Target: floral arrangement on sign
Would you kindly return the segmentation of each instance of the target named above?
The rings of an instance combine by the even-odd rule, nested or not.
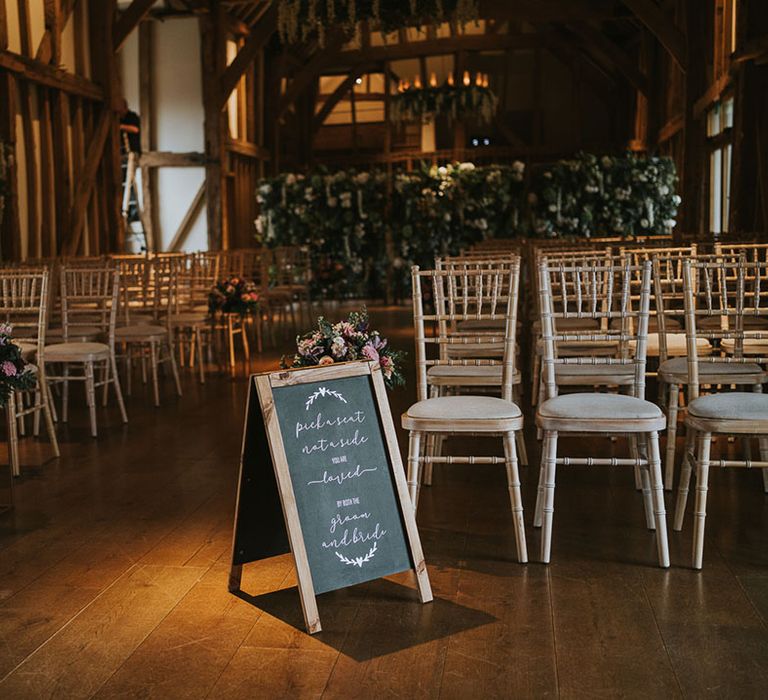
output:
[[[28,364],[23,360],[20,348],[12,341],[12,325],[3,322],[0,326],[0,407],[5,407],[12,392],[27,390],[34,387],[36,380],[35,374],[30,369]]]
[[[12,152],[10,147],[2,142],[0,142],[0,224],[2,224],[4,211],[5,197],[7,193],[7,184],[12,156]]]
[[[361,311],[350,313],[347,320],[332,324],[323,317],[318,317],[317,328],[303,335],[297,337],[297,353],[292,357],[283,357],[281,364],[282,369],[329,365],[338,362],[360,360],[369,360],[380,364],[386,385],[389,389],[406,384],[402,371],[402,363],[405,353],[391,349],[386,339],[376,330],[371,330],[367,311],[364,307]]]
[[[535,207],[535,234],[553,237],[564,235],[586,236],[612,234],[627,236],[632,235],[670,233],[676,223],[677,210],[681,200],[675,192],[678,181],[674,163],[670,158],[646,157],[629,154],[619,157],[605,155],[601,157],[580,152],[575,158],[560,161],[542,173],[534,201]]]
[[[478,73],[474,82],[466,70],[460,84],[456,85],[452,73],[442,87],[438,85],[436,74],[432,73],[428,87],[422,86],[420,77],[416,77],[412,86],[408,81],[401,80],[398,86],[398,93],[392,97],[390,105],[390,118],[395,122],[407,121],[414,122],[427,121],[439,115],[446,115],[461,120],[470,117],[482,124],[491,123],[497,111],[498,99],[489,86],[489,79],[487,74]]]
[[[209,310],[212,314],[216,312],[229,313],[237,313],[243,316],[258,310],[260,299],[258,287],[252,282],[239,277],[231,277],[215,283],[209,294]]]
[[[383,171],[358,172],[350,169],[333,174],[320,170],[306,175],[290,173],[262,181],[257,194],[261,213],[256,222],[257,238],[268,245],[308,245],[312,263],[314,292],[325,297],[361,297],[381,295],[391,269],[398,278],[397,282],[408,285],[410,264],[431,265],[436,255],[454,254],[483,238],[513,236],[521,219],[524,190],[524,163],[516,162],[510,166],[476,167],[470,163],[434,167],[395,174],[391,183]]]
[[[320,46],[324,46],[326,36],[332,27],[339,26],[348,36],[353,34],[359,21],[367,21],[379,28],[386,34],[401,28],[423,24],[438,24],[454,19],[462,26],[479,17],[478,0],[276,0],[278,11],[277,25],[281,40],[286,43],[296,43],[317,36]]]

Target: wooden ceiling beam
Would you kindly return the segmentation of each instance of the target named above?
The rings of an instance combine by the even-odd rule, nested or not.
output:
[[[512,48],[527,49],[541,47],[545,40],[539,32],[508,34],[458,35],[454,37],[409,42],[351,50],[340,51],[329,58],[329,65],[338,70],[364,62],[375,63],[425,57],[433,55],[451,54],[460,51],[481,51],[504,50]]]
[[[361,64],[356,67],[353,70],[325,101],[320,109],[313,118],[312,129],[312,134],[316,133],[336,106],[344,97],[349,90],[353,89],[356,80],[365,73],[373,71],[377,67],[366,64]]]
[[[237,85],[245,71],[271,37],[277,26],[277,8],[274,3],[265,8],[257,23],[253,28],[250,35],[234,59],[226,68],[221,76],[219,92],[217,104],[220,110],[224,108],[230,95]]]
[[[62,90],[66,93],[76,95],[97,101],[102,101],[104,96],[102,88],[93,82],[54,66],[41,63],[31,58],[7,51],[0,51],[0,68],[7,70],[26,80],[42,85]]]
[[[622,18],[622,4],[613,0],[480,0],[480,16],[486,19],[525,21],[534,22],[600,20]]]
[[[647,96],[649,92],[649,83],[648,78],[640,69],[635,61],[601,31],[590,24],[580,24],[576,25],[568,25],[568,29],[582,40],[587,48],[597,54],[610,65],[614,66],[632,85],[635,89]]]
[[[688,53],[686,37],[676,26],[672,17],[666,13],[662,7],[652,0],[621,0],[650,31],[665,48],[676,62],[683,72],[687,71]],[[699,11],[704,12],[703,6]]]
[[[156,0],[134,0],[120,15],[114,24],[113,35],[113,47],[115,52],[119,51],[130,34],[136,27],[139,23],[149,12]]]

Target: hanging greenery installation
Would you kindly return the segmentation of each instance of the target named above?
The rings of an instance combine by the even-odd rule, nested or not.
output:
[[[353,34],[358,21],[367,21],[386,34],[401,28],[426,24],[434,25],[453,20],[462,26],[478,18],[478,0],[276,0],[278,11],[278,29],[281,40],[285,43],[298,43],[317,37],[320,44],[324,44],[325,37],[333,27],[341,27],[347,35]]]
[[[439,115],[448,116],[454,120],[474,119],[484,125],[491,123],[495,116],[498,104],[498,99],[490,87],[488,75],[479,73],[473,82],[469,72],[465,72],[461,81],[457,85],[451,73],[444,85],[438,85],[436,77],[433,73],[428,86],[423,87],[418,76],[412,85],[406,81],[400,81],[397,94],[393,96],[390,105],[390,117],[393,122],[411,122],[428,121]]]

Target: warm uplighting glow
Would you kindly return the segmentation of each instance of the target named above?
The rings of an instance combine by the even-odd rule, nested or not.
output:
[[[432,72],[430,76],[429,83],[432,88],[437,87],[438,83],[437,76],[435,72]]]
[[[415,76],[414,78],[414,82],[413,84],[415,89],[422,89],[422,85],[420,76]]]
[[[449,86],[453,87],[454,85],[454,76],[452,72],[448,74],[447,83]]]
[[[483,83],[483,77],[482,73],[478,72],[476,76],[475,84],[479,87],[482,87]]]
[[[463,75],[463,84],[467,87],[471,85],[471,77],[469,71],[465,71]]]
[[[489,88],[489,76],[486,72],[483,76],[482,86],[485,88]]]

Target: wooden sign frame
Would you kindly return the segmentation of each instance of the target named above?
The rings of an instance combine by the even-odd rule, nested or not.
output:
[[[286,530],[296,569],[299,591],[306,628],[310,634],[321,632],[321,626],[314,587],[293,486],[272,389],[338,379],[365,376],[370,377],[385,449],[388,458],[397,503],[404,527],[405,540],[412,562],[421,603],[429,603],[433,598],[415,518],[415,513],[408,491],[405,473],[380,366],[377,362],[358,361],[324,366],[251,375],[248,396],[249,407],[253,398],[251,392],[256,389],[267,438]],[[244,433],[233,538],[232,563],[229,579],[229,591],[234,592],[240,590],[243,564],[236,564],[236,541],[241,510],[241,493],[249,416],[247,412]]]

